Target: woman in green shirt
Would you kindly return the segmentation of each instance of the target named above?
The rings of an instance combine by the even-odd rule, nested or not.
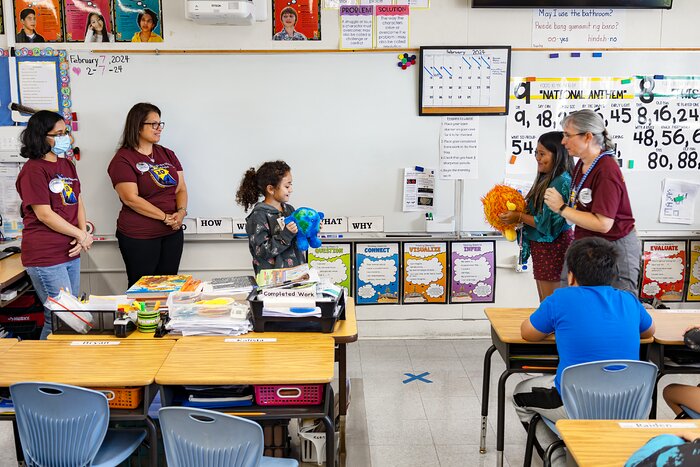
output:
[[[535,155],[538,165],[536,178],[532,187],[526,196],[527,213],[509,211],[500,215],[502,221],[511,224],[523,223],[523,229],[518,233],[522,243],[520,259],[524,264],[532,253],[533,269],[540,301],[550,295],[559,287],[566,251],[573,240],[573,231],[564,218],[550,209],[544,202],[544,191],[550,187],[555,188],[567,200],[571,189],[572,159],[561,143],[563,136],[563,132],[549,132],[540,136]]]

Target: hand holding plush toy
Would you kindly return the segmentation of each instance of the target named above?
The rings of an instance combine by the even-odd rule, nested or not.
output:
[[[292,221],[296,223],[298,230],[296,234],[297,244],[297,248],[302,251],[308,250],[309,246],[315,248],[320,247],[322,243],[318,236],[320,229],[320,221],[324,218],[324,214],[313,209],[304,207],[299,207],[292,214],[285,219],[285,224]]]
[[[504,237],[510,241],[514,241],[516,237],[515,225],[506,223],[502,221],[499,215],[507,211],[525,212],[525,201],[521,193],[511,187],[504,185],[496,185],[481,199],[483,204],[485,217],[488,223],[497,230],[503,233]]]

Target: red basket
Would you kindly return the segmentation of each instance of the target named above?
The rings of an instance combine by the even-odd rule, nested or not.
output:
[[[320,404],[322,400],[323,384],[311,384],[307,385],[254,385],[256,403],[259,405],[275,406],[298,405],[313,405]]]

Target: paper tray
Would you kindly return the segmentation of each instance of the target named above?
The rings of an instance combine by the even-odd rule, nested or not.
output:
[[[321,309],[322,317],[271,317],[262,315],[263,309],[263,301],[257,299],[257,290],[254,290],[248,297],[252,312],[253,322],[255,332],[316,332],[329,333],[333,332],[336,323],[338,319],[345,320],[345,292],[343,288],[337,300],[329,301],[317,301],[315,305]],[[339,309],[338,313],[334,316],[336,309]]]

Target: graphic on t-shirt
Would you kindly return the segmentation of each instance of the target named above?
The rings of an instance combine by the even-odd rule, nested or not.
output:
[[[151,165],[149,168],[149,173],[154,182],[161,188],[166,188],[172,186],[176,186],[177,182],[170,174],[168,169],[164,167],[160,166],[155,166]]]
[[[63,176],[58,174],[54,180],[58,180],[63,186],[61,192],[61,198],[63,205],[73,205],[78,202],[78,198],[73,189],[72,184],[75,179]]]

